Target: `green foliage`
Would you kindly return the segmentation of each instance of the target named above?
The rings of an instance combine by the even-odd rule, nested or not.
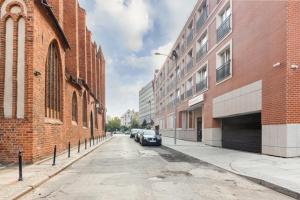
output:
[[[137,118],[133,118],[131,122],[131,129],[138,128],[140,128],[139,123]]]
[[[108,122],[106,126],[108,132],[112,132],[118,130],[122,129],[121,128],[121,120],[117,117],[115,117],[110,120]]]
[[[122,132],[128,131],[129,129],[129,128],[125,126],[121,126],[120,128]]]

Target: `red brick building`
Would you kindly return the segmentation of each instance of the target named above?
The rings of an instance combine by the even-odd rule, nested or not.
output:
[[[274,1],[205,0],[199,0],[178,38],[172,50],[176,51],[178,55],[177,64],[168,58],[155,79],[156,125],[160,127],[161,133],[166,136],[174,137],[174,128],[177,127],[177,137],[186,140],[201,141],[209,145],[254,152],[285,157],[293,157],[300,156],[300,40],[300,2],[292,0]]]
[[[77,0],[0,0],[0,126],[0,163],[9,163],[16,162],[18,150],[23,150],[25,162],[31,163],[51,155],[55,144],[60,152],[65,150],[69,141],[73,145],[90,138],[104,135],[105,115],[105,61],[102,50],[92,39],[92,34],[86,27],[86,17],[85,10],[80,7]]]

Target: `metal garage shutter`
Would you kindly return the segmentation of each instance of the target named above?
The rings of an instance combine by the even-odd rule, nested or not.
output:
[[[262,134],[261,118],[261,114],[250,114],[252,115],[247,115],[229,118],[222,119],[222,147],[226,148],[245,151],[252,152],[261,153]]]

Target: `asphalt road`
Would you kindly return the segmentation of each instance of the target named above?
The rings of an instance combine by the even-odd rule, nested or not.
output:
[[[127,136],[120,136],[120,134],[86,157],[82,159],[23,198],[27,200],[43,199],[68,200],[91,200],[95,199],[104,200],[154,200],[213,200],[217,199],[222,200],[230,199],[235,200],[239,199],[244,200],[278,200],[291,199],[291,198],[249,181],[236,175],[230,173],[182,154],[162,147],[142,147]]]

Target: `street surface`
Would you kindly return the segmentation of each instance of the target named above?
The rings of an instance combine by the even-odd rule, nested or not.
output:
[[[45,199],[66,200],[91,200],[95,199],[104,200],[189,200],[213,200],[217,199],[222,200],[230,199],[235,200],[239,199],[244,200],[252,199],[257,200],[283,200],[291,198],[259,185],[240,177],[172,150],[169,150],[163,147],[143,147],[127,136],[117,135],[112,140],[93,152],[24,197],[25,200]]]

